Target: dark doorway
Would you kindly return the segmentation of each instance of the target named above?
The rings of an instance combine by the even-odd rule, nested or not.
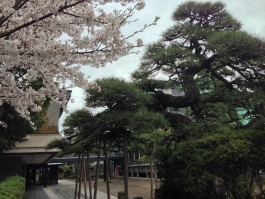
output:
[[[26,179],[26,185],[29,186],[33,186],[44,185],[45,183],[45,177],[47,180],[47,184],[58,184],[58,165],[48,165],[47,168],[47,173],[45,173],[45,166],[43,165],[27,165],[27,169],[26,174],[27,172]]]
[[[58,173],[59,173],[58,169],[58,165],[48,165],[47,178],[47,183],[48,185],[53,184],[58,184]]]
[[[41,185],[43,184],[43,166],[41,165],[28,165],[27,168],[27,173],[26,182],[28,186]]]

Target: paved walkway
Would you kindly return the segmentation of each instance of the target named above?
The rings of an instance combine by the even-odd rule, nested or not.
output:
[[[36,187],[27,189],[22,199],[73,199],[74,197],[75,185],[75,181],[63,180],[59,180],[57,185],[50,185],[45,188],[41,187]],[[150,199],[150,183],[148,179],[141,179],[143,180],[135,179],[129,179],[129,198],[132,199],[135,197],[140,196],[144,199]],[[110,185],[110,189],[111,199],[117,199],[118,193],[119,191],[123,191],[123,180],[118,178],[119,179],[113,179]],[[107,199],[106,188],[106,183],[100,179],[98,183],[97,199]],[[79,198],[83,199],[85,198],[84,193],[84,189],[82,185],[81,197]],[[89,199],[89,191],[87,187],[87,194]],[[91,192],[94,193],[94,190]]]
[[[24,195],[23,194],[23,199],[50,199],[49,197],[42,187],[36,187],[32,188],[27,188]]]
[[[73,181],[63,180],[59,180],[58,184],[56,185],[51,185],[43,189],[45,190],[45,191],[48,195],[50,199],[72,199],[74,198],[75,188],[75,182]],[[107,198],[107,194],[99,191],[97,193],[97,199],[105,199]],[[84,192],[84,188],[82,187],[80,198],[83,199],[85,198]],[[111,199],[117,199],[117,197],[112,196]],[[89,193],[87,188],[88,196],[89,199]],[[92,194],[93,192],[95,190],[92,190]]]

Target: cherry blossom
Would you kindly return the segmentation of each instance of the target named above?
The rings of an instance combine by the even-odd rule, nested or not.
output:
[[[40,106],[36,105],[36,102],[41,102],[48,96],[55,102],[59,103],[65,109],[67,101],[65,94],[67,89],[71,87],[77,86],[85,88],[90,85],[88,81],[80,70],[80,66],[97,67],[103,67],[108,63],[117,60],[119,57],[128,55],[133,48],[144,46],[141,39],[137,39],[135,44],[129,42],[128,39],[152,25],[155,25],[157,18],[152,22],[139,30],[134,30],[131,35],[126,36],[122,34],[121,29],[124,26],[134,21],[130,19],[136,10],[141,10],[145,4],[143,0],[35,0],[4,0],[0,2],[0,50],[0,108],[4,102],[10,104],[23,117],[30,120],[30,111],[41,111]],[[108,3],[118,3],[124,6],[124,10],[115,10],[110,13],[105,12],[102,6]],[[62,39],[62,35],[67,35],[67,39]],[[69,81],[71,82],[70,86],[66,86]],[[0,125],[5,126],[1,121]]]

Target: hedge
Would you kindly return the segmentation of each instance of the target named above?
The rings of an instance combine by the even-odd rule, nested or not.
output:
[[[26,180],[22,177],[16,176],[12,176],[7,178],[1,183],[0,184],[0,199],[22,199],[23,195],[25,191],[25,182]]]

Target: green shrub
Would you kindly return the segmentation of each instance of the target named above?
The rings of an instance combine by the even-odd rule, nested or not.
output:
[[[67,177],[70,179],[76,179],[77,175],[76,174],[72,174]]]
[[[104,174],[99,174],[98,178],[101,179],[105,178],[104,177]]]
[[[21,199],[24,193],[25,187],[25,180],[23,177],[15,176],[11,176],[6,179],[1,183],[0,184],[0,199]]]
[[[90,174],[91,179],[95,179],[95,174]],[[87,178],[88,178],[88,177],[87,176]]]
[[[73,175],[72,168],[73,167],[66,164],[62,166],[62,170],[64,174],[65,179],[66,178],[70,178],[71,175]]]

